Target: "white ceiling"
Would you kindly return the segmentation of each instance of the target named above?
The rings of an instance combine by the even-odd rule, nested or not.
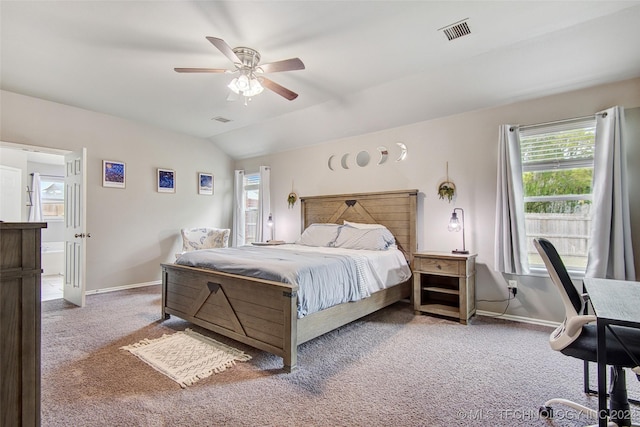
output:
[[[0,1],[1,36],[1,89],[126,118],[208,139],[234,158],[247,158],[468,111],[640,76],[640,1],[253,1]],[[246,46],[260,51],[263,64],[297,56],[307,65],[305,70],[268,74],[269,78],[300,95],[291,102],[269,91],[255,97],[246,107],[242,101],[227,102],[229,74],[178,74],[173,67],[232,68],[231,62],[204,37],[220,37],[233,47]],[[439,29],[467,18],[472,34],[450,42]],[[233,120],[224,124],[211,119],[218,116]]]

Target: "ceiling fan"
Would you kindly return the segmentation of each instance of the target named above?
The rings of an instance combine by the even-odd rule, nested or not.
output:
[[[234,63],[235,69],[191,68],[173,68],[178,73],[223,73],[230,74],[239,73],[238,77],[234,78],[228,86],[235,94],[242,94],[246,100],[262,92],[265,87],[289,100],[297,99],[298,94],[286,88],[263,76],[264,73],[278,72],[305,69],[303,62],[298,58],[293,58],[265,64],[260,64],[260,54],[256,50],[245,47],[231,48],[224,40],[214,37],[206,37],[212,44]]]

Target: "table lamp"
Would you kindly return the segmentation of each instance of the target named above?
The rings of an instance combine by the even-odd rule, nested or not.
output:
[[[463,233],[462,236],[463,246],[462,250],[455,249],[451,252],[454,254],[467,254],[470,252],[466,250],[465,245],[464,216],[464,212],[462,208],[454,208],[448,227],[448,231],[454,231],[459,232],[461,229]],[[461,223],[458,217],[457,212],[455,211],[460,211],[461,215]]]

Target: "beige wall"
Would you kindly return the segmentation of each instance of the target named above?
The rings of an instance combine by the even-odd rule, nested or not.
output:
[[[628,158],[632,180],[631,195],[639,194],[640,150],[640,78],[617,83],[414,124],[380,132],[331,141],[313,147],[235,162],[235,168],[256,171],[261,164],[272,166],[272,208],[276,225],[276,239],[295,240],[300,234],[300,204],[288,209],[286,198],[292,189],[302,196],[325,194],[418,188],[422,194],[419,210],[418,244],[420,250],[448,251],[460,245],[461,236],[447,231],[446,226],[453,207],[465,208],[468,248],[478,253],[477,297],[480,310],[502,312],[505,303],[489,303],[481,300],[506,298],[506,280],[492,269],[498,125],[505,123],[529,124],[588,115],[613,105],[629,108],[628,121],[633,127]],[[172,261],[179,246],[178,230],[184,226],[231,226],[233,161],[208,141],[165,131],[114,117],[1,91],[1,141],[71,150],[86,147],[88,152],[88,231],[93,234],[87,245],[88,291],[154,281],[160,278],[160,262]],[[561,320],[563,310],[548,279],[529,275],[521,278],[517,300],[510,303],[508,314],[551,321]],[[127,165],[127,188],[123,190],[101,187],[102,159],[125,161]],[[155,172],[157,167],[174,168],[177,174],[177,194],[156,193]],[[449,161],[449,178],[457,184],[458,196],[452,203],[438,199],[435,189],[445,177],[445,163]],[[215,196],[196,195],[196,175],[199,170],[215,174]],[[636,254],[640,251],[640,197],[631,197]],[[354,165],[354,158],[362,149],[372,154],[372,163],[362,168]],[[376,165],[376,148],[382,145],[389,147],[391,157],[384,165]],[[409,153],[406,161],[396,162],[399,151],[396,142],[407,144]],[[339,167],[339,158],[350,152],[348,171]],[[332,154],[338,157],[334,171],[328,170],[327,161]]]
[[[92,236],[87,242],[87,291],[152,282],[160,279],[160,263],[175,260],[175,253],[181,246],[178,229],[187,226],[231,227],[232,183],[233,167],[232,160],[207,140],[177,134],[119,118],[50,102],[9,92],[1,91],[1,113],[0,141],[67,150],[87,149],[87,230]],[[126,189],[119,189],[102,187],[102,159],[126,162]],[[156,191],[156,167],[175,169],[177,181],[177,192],[173,194],[161,194]],[[215,192],[214,196],[201,196],[197,194],[197,172],[210,172],[214,174]]]
[[[640,78],[617,83],[453,116],[340,140],[330,141],[313,147],[235,162],[236,168],[254,172],[262,164],[272,166],[271,202],[277,233],[276,239],[294,240],[300,233],[300,205],[288,210],[286,199],[291,189],[303,196],[326,194],[418,188],[423,195],[419,213],[418,240],[419,250],[449,251],[460,246],[461,236],[447,231],[447,224],[453,207],[465,209],[468,248],[478,253],[477,297],[479,309],[501,313],[506,304],[480,301],[506,298],[506,280],[493,270],[494,254],[494,229],[498,128],[500,124],[531,124],[589,115],[616,104],[629,108],[640,107]],[[562,320],[563,310],[548,279],[532,276],[521,278],[517,300],[511,302],[508,311],[510,315],[554,321]],[[437,198],[436,189],[446,174],[445,164],[449,161],[449,177],[457,186],[459,196],[451,203]],[[634,140],[630,141],[630,164],[635,165],[635,177],[640,167],[640,141],[636,132]],[[363,149],[372,154],[373,160],[367,167],[354,166],[355,155]],[[390,158],[384,165],[375,165],[377,147],[382,145],[390,148]],[[394,161],[399,152],[395,142],[403,142],[409,148],[406,161]],[[332,155],[339,157],[334,172],[327,167],[327,160]],[[339,158],[349,152],[349,170],[341,168]],[[640,235],[636,211],[634,236]],[[637,211],[639,201],[634,199],[632,205]]]

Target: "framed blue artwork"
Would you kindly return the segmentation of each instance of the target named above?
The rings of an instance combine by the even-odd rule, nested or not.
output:
[[[213,195],[214,185],[213,174],[200,172],[198,175],[198,194],[203,195]]]
[[[174,170],[158,168],[157,171],[157,191],[165,193],[175,193],[176,185],[176,175]]]
[[[124,162],[115,161],[103,160],[103,187],[125,188],[126,180],[126,176],[125,171],[126,167]]]

